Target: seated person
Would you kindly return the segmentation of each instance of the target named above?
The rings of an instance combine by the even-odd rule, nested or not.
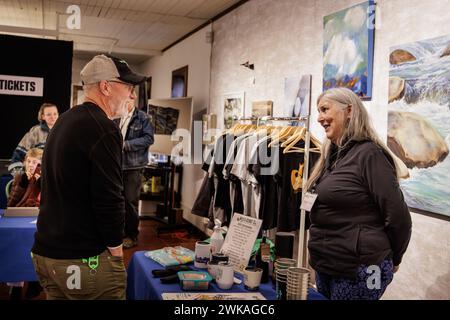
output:
[[[40,191],[40,167],[43,151],[42,149],[32,148],[27,152],[24,163],[25,171],[21,174],[17,174],[14,179],[8,201],[8,207],[39,207]],[[12,283],[6,283],[11,287],[10,294],[12,300],[20,300],[22,296],[22,287],[24,286],[24,282],[16,282]],[[35,297],[42,291],[42,289],[37,281],[28,282],[28,287],[25,296],[28,299]]]
[[[14,179],[8,201],[8,207],[39,207],[40,187],[40,166],[43,152],[42,149],[32,148],[27,152],[24,163],[25,171],[21,174],[16,175]]]

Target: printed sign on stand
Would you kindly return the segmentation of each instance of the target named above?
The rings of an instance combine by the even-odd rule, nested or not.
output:
[[[222,247],[221,252],[229,256],[229,262],[233,265],[236,272],[243,273],[248,264],[257,236],[262,224],[262,220],[236,213],[234,213],[226,236]]]

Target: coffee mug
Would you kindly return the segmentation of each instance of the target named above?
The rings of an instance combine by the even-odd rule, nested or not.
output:
[[[262,275],[263,271],[261,268],[247,267],[244,272],[244,285],[247,290],[252,290],[250,291],[256,290],[258,289],[261,282]]]
[[[195,259],[194,264],[196,268],[207,268],[207,263],[209,262],[210,258],[210,254],[211,246],[209,243],[202,241],[197,241],[195,247]]]
[[[207,267],[208,272],[212,277],[215,281],[217,275],[217,271],[219,266],[217,261],[210,260],[212,261],[208,262]]]
[[[228,263],[223,262],[219,262],[217,269],[216,276],[216,282],[219,288],[223,290],[226,290],[231,288],[234,282],[234,269],[232,265]]]

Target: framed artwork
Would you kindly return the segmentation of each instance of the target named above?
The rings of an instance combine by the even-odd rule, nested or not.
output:
[[[273,114],[273,101],[268,100],[266,101],[256,101],[252,103],[252,116],[257,117],[272,116]]]
[[[305,117],[310,114],[311,100],[311,95],[312,75],[304,75],[297,77],[285,78],[284,91],[284,101],[283,116],[290,117]]]
[[[223,101],[224,119],[224,128],[227,129],[231,128],[236,121],[241,117],[244,116],[245,92],[238,92],[236,93],[232,93],[224,95]]]
[[[363,99],[371,100],[372,92],[373,58],[374,38],[374,28],[375,8],[374,1],[370,0],[365,2],[337,12],[324,17],[323,72],[323,91],[336,87],[345,87],[350,89]]]
[[[176,98],[187,97],[188,79],[188,65],[183,67],[173,71],[172,72],[171,97]]]
[[[409,178],[399,181],[408,206],[421,213],[428,213],[450,220],[450,158],[449,154],[450,142],[450,35],[395,46],[390,48],[390,55],[387,144],[391,151],[404,162],[409,171]]]
[[[169,107],[165,107],[148,104],[148,113],[150,117],[154,130],[155,134],[167,135],[171,135],[177,128],[178,119],[179,115],[179,110],[174,108]]]
[[[212,129],[216,129],[217,127],[217,115],[215,114],[205,114],[203,115],[202,116],[202,143],[204,144],[208,144],[213,142],[215,137],[211,134],[210,130]]]

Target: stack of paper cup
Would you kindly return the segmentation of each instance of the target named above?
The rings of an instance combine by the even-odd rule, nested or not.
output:
[[[280,300],[286,300],[287,296],[286,297],[287,291],[287,278],[288,268],[293,267],[296,265],[296,260],[287,258],[280,258],[276,260],[274,265],[275,269],[276,289],[277,299]]]
[[[286,294],[287,300],[307,300],[308,287],[309,285],[310,272],[307,268],[291,267],[287,271],[287,289]]]

